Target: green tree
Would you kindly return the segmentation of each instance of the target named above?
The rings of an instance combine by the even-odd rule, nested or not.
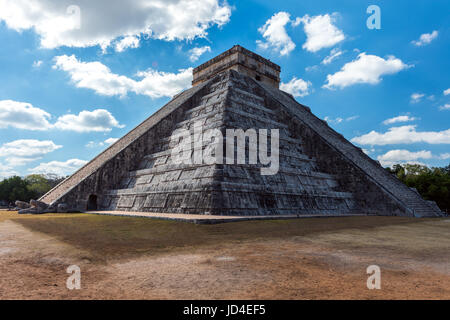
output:
[[[5,200],[9,202],[13,202],[17,200],[28,201],[36,195],[32,191],[28,189],[28,185],[27,181],[17,176],[16,176],[3,180],[0,184],[0,199]]]
[[[37,174],[33,174],[26,177],[25,180],[27,182],[28,186],[27,186],[31,193],[35,194],[38,198],[44,194],[50,190],[52,186],[51,185],[48,179],[42,175]]]
[[[391,168],[385,168],[390,172],[395,175],[408,186],[416,189],[424,199],[435,201],[442,210],[450,212],[450,165],[442,168],[430,168],[425,166],[414,164],[405,164],[403,165],[395,165]]]
[[[0,199],[9,202],[14,202],[17,200],[28,202],[32,199],[37,199],[39,198],[64,179],[65,178],[54,176],[47,176],[35,174],[23,178],[16,176],[6,179],[0,182]]]

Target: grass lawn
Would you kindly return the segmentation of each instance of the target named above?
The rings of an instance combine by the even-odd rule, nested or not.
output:
[[[429,233],[446,233],[449,229],[444,227],[436,226],[429,231],[423,223],[428,222],[432,223],[438,219],[421,219],[394,217],[355,217],[333,218],[309,218],[290,220],[249,221],[211,225],[198,225],[184,222],[128,217],[106,216],[82,214],[51,214],[39,216],[21,216],[17,219],[12,219],[29,229],[49,235],[78,248],[89,251],[96,259],[124,259],[143,254],[156,254],[176,250],[216,246],[223,244],[269,239],[285,239],[333,233],[343,233],[344,238],[348,233],[344,230],[356,230],[367,233],[381,227],[408,227],[406,233],[399,235],[399,241],[410,242],[412,236],[417,238],[430,237]],[[358,238],[344,240],[351,243],[358,244]],[[435,235],[442,239],[442,234]],[[371,239],[364,239],[366,243]],[[409,249],[415,249],[416,245]]]

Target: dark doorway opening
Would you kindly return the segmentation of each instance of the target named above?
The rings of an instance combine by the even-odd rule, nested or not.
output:
[[[87,208],[88,212],[89,211],[97,210],[97,196],[95,195],[90,195],[88,199]]]

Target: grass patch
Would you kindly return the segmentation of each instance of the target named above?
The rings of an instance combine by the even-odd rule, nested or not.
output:
[[[384,226],[401,225],[408,225],[424,221],[424,219],[416,219],[396,217],[353,217],[331,218],[311,218],[288,220],[249,221],[211,225],[199,225],[182,222],[130,217],[121,217],[81,214],[67,214],[63,215],[53,215],[31,216],[14,220],[29,229],[47,234],[76,247],[88,251],[96,258],[100,260],[111,259],[125,259],[135,255],[164,253],[170,251],[187,248],[192,249],[210,246],[219,246],[223,243],[250,241],[261,239],[278,239],[315,234],[336,232],[340,230],[351,229],[366,230]]]
[[[64,214],[60,213],[51,213],[40,215],[24,214],[20,214],[19,215],[17,211],[12,211],[0,210],[0,222],[7,220],[11,220],[34,219],[38,218],[39,219],[65,218],[73,218],[75,214],[71,213]],[[88,214],[76,214],[78,218],[79,217],[84,216],[88,216]]]

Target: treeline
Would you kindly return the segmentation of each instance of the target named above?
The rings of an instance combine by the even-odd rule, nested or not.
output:
[[[66,178],[53,175],[43,175],[33,174],[24,178],[17,176],[5,179],[0,182],[0,202],[6,205],[13,203],[17,200],[28,202],[32,199],[37,199],[43,195],[59,183]]]
[[[432,168],[425,166],[414,164],[405,164],[403,165],[395,165],[391,168],[385,168],[390,172],[395,175],[408,186],[416,189],[425,200],[434,200],[443,212],[450,213],[450,165],[443,168],[434,167]]]

